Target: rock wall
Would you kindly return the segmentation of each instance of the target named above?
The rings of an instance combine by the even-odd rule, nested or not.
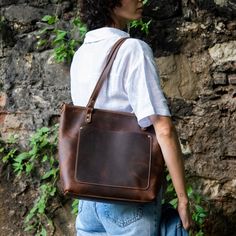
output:
[[[234,235],[236,218],[236,124],[235,120],[236,106],[236,6],[235,0],[172,0],[167,2],[163,0],[150,0],[144,12],[145,18],[152,19],[149,36],[145,36],[136,30],[131,30],[132,34],[143,39],[151,45],[157,60],[164,90],[169,99],[172,112],[179,134],[185,160],[185,164],[188,181],[192,183],[197,190],[205,196],[209,217],[204,227],[205,235],[223,236]],[[56,13],[63,18],[66,26],[68,18],[76,14],[76,1],[38,0],[0,0],[1,13],[0,32],[0,128],[1,136],[4,140],[11,134],[17,133],[20,138],[20,144],[25,146],[25,140],[36,128],[53,124],[59,116],[59,105],[63,102],[70,102],[69,85],[69,66],[65,64],[57,64],[53,58],[50,47],[38,51],[36,45],[37,41],[36,34],[42,26],[41,18],[45,15]],[[1,235],[25,235],[21,229],[23,218],[27,204],[26,200],[17,181],[12,178],[7,179],[5,174],[0,183],[0,219]],[[56,235],[73,235],[73,223],[74,219],[68,216],[68,210],[60,208],[55,217],[55,222],[64,227],[57,227]],[[23,192],[29,198],[31,193]],[[5,192],[11,197],[5,199]],[[11,220],[6,220],[7,213]],[[7,169],[0,172],[6,173]]]

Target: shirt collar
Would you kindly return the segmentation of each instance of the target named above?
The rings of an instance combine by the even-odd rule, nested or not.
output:
[[[130,35],[124,31],[121,30],[116,28],[108,27],[104,27],[97,29],[87,32],[85,36],[84,43],[89,43],[98,41],[113,37],[130,37]]]

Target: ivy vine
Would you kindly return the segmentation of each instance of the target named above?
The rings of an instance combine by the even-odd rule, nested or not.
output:
[[[26,178],[31,178],[35,182],[39,179],[40,184],[38,187],[38,196],[32,207],[27,214],[24,220],[24,230],[32,232],[36,236],[46,236],[48,232],[53,232],[55,230],[52,219],[54,209],[51,206],[53,199],[57,196],[59,191],[57,187],[59,176],[59,170],[57,156],[58,128],[58,124],[50,128],[43,127],[35,132],[29,140],[28,146],[28,150],[22,150],[16,145],[17,141],[17,137],[11,136],[6,142],[0,141],[0,154],[2,163],[6,165],[11,165],[14,173],[18,176],[26,175]],[[72,213],[76,215],[77,211],[78,200],[75,200],[72,204]]]

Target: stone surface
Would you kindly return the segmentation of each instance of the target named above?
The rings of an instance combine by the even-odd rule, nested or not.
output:
[[[236,85],[236,74],[232,74],[228,76],[229,83],[235,85]]]
[[[191,69],[190,64],[187,58],[183,55],[177,55],[173,56],[174,55],[167,57],[162,57],[158,58],[157,63],[160,71],[160,75],[163,81],[163,88],[166,94],[171,97],[181,97],[187,99],[195,99],[197,96],[199,92],[198,91],[198,82],[199,80],[196,74],[193,73]]]
[[[228,4],[227,3],[230,1],[226,0],[214,0],[215,3],[220,6],[224,6]]]
[[[4,12],[4,16],[8,21],[12,21],[15,22],[22,24],[29,24],[35,21],[36,21],[40,20],[43,16],[49,14],[49,11],[46,9],[35,8],[27,5],[12,5],[8,7],[7,7]]]
[[[1,92],[0,93],[0,108],[2,108],[6,105],[7,99],[7,95],[5,93]]]
[[[213,77],[214,81],[213,81],[215,85],[226,85],[227,83],[227,77],[225,73],[214,73]]]
[[[169,0],[167,5],[165,1],[163,1],[149,0],[147,5],[149,6],[146,9],[145,7],[144,15],[156,19],[167,19],[175,16],[180,15],[181,11],[181,1],[179,0]]]
[[[3,6],[14,4],[15,4],[17,0],[0,0],[0,4],[1,8]]]
[[[235,191],[236,172],[236,99],[235,79],[236,69],[236,54],[235,27],[236,5],[234,0],[181,0],[161,1],[151,0],[144,10],[144,21],[152,19],[150,26],[150,33],[146,36],[138,30],[131,30],[131,34],[146,41],[153,49],[157,62],[162,86],[169,102],[173,120],[178,131],[185,162],[185,166],[188,182],[192,184],[195,190],[202,194],[209,217],[204,225],[204,236],[223,236],[234,235],[236,231],[236,195]],[[71,101],[70,94],[69,65],[55,63],[50,46],[48,44],[39,51],[36,46],[37,42],[36,34],[46,25],[39,20],[46,14],[53,14],[57,11],[59,17],[67,20],[77,12],[75,0],[70,1],[44,0],[0,0],[1,13],[5,18],[0,25],[0,138],[6,140],[12,135],[19,135],[18,144],[26,149],[26,141],[37,128],[51,125],[58,121],[60,103]],[[33,204],[37,195],[36,187],[14,177],[12,170],[0,162],[0,234],[12,236],[25,235],[22,229],[24,217],[28,210],[28,205]],[[60,195],[61,202],[55,207],[54,223],[56,227],[55,236],[74,235],[74,218],[70,213],[70,203]],[[64,21],[58,27],[68,28],[68,22]]]
[[[209,52],[213,60],[217,62],[218,63],[224,63],[230,61],[236,61],[236,41],[232,41],[224,43],[220,44],[217,44],[213,47],[209,49]]]

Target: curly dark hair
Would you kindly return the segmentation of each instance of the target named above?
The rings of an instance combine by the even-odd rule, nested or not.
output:
[[[87,25],[88,30],[92,30],[106,26],[110,26],[114,23],[112,17],[112,12],[115,7],[121,6],[121,0],[79,0],[79,12],[81,21]]]

